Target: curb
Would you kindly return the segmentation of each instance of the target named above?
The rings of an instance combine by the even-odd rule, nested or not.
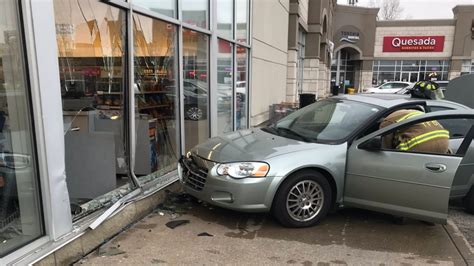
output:
[[[443,226],[445,230],[451,239],[453,243],[464,260],[467,265],[474,265],[474,247],[471,247],[471,246],[467,240],[452,220],[448,220],[447,224]]]

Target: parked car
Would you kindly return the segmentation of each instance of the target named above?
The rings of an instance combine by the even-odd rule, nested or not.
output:
[[[179,161],[178,172],[187,192],[197,198],[217,206],[240,211],[257,212],[271,212],[282,225],[292,227],[302,227],[314,225],[323,219],[331,208],[349,206],[367,209],[432,222],[445,223],[447,219],[448,203],[450,198],[464,198],[467,210],[474,213],[474,148],[471,144],[474,132],[474,111],[466,106],[447,101],[413,99],[404,95],[363,95],[344,95],[319,101],[293,113],[271,126],[238,131],[215,137],[193,148]],[[450,143],[453,155],[405,152],[382,149],[382,137],[408,125],[433,120],[439,120],[451,134]],[[428,113],[395,124],[379,130],[379,125],[383,118],[398,109],[423,108]]]
[[[368,88],[364,89],[363,92],[368,93],[378,93],[391,94],[396,93],[401,90],[408,87],[412,87],[415,83],[405,82],[394,81],[392,82],[388,82],[376,87]]]

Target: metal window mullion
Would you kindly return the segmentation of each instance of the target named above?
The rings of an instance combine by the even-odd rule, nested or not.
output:
[[[247,79],[246,83],[247,87],[246,89],[247,105],[246,109],[247,115],[246,121],[247,123],[247,128],[251,127],[250,126],[251,110],[251,104],[250,100],[252,99],[250,96],[251,88],[252,88],[251,84],[252,70],[252,64],[251,60],[252,56],[252,51],[251,46],[253,42],[252,39],[253,29],[252,25],[253,21],[252,17],[253,11],[253,2],[252,0],[248,0],[248,22],[247,20],[248,25],[247,40],[247,53],[247,68],[248,66],[247,73]]]
[[[177,138],[180,142],[178,146],[180,147],[179,155],[183,155],[185,151],[185,140],[186,142],[185,136],[184,107],[184,61],[183,57],[184,55],[183,48],[184,50],[183,43],[184,38],[183,33],[183,27],[181,24],[178,28],[177,41],[178,47],[177,51],[178,63],[177,69],[178,71],[179,87],[177,91],[179,101],[178,104],[179,113],[178,114],[179,119],[179,123],[178,129],[176,133],[177,134]],[[178,0],[178,14],[182,14],[181,4],[181,0]]]
[[[245,43],[240,42],[236,41],[235,43],[239,45],[240,46],[250,49],[251,47],[251,46]]]
[[[101,0],[99,1],[109,5],[124,9],[130,9],[131,3],[130,3],[131,1],[129,0],[126,2],[122,0]]]
[[[218,49],[217,26],[217,9],[216,11],[217,0],[210,0],[210,21],[211,35],[210,42],[209,46],[210,50],[209,75],[210,76],[209,83],[210,88],[209,89],[209,105],[208,107],[210,115],[209,124],[209,133],[211,137],[217,135],[217,126],[218,122],[217,115],[217,77],[217,61]]]
[[[231,39],[227,38],[229,37],[220,36],[220,35],[216,37],[219,39],[224,40],[230,43],[235,44],[235,41]]]
[[[197,32],[209,35],[211,34],[211,31],[206,29],[204,29],[200,27],[186,23],[183,22],[182,25],[184,28]]]
[[[232,23],[233,35],[232,33],[233,38],[231,39],[236,40],[237,38],[237,28],[236,9],[236,0],[232,0],[232,5],[233,9],[232,12],[233,18]]]
[[[135,71],[134,56],[134,42],[133,21],[134,9],[133,5],[130,5],[130,9],[126,10],[127,18],[126,26],[127,32],[127,46],[127,58],[126,62],[127,66],[128,92],[129,96],[128,101],[129,108],[128,109],[128,138],[129,159],[129,171],[131,180],[133,185],[137,187],[141,187],[140,183],[137,176],[135,175],[136,151],[136,142],[137,138],[136,134],[135,105],[135,92],[134,88],[135,84],[134,69]]]
[[[233,44],[231,44],[233,48],[232,53],[233,60],[232,65],[233,65],[233,69],[232,74],[233,72],[232,82],[233,80],[232,89],[232,105],[231,110],[232,108],[233,125],[232,127],[235,132],[237,123],[236,119],[237,117],[236,115],[237,109],[237,105],[236,100],[237,102],[236,91],[236,85],[238,69],[237,68],[237,45]]]
[[[178,21],[182,21],[182,0],[178,0],[176,1],[176,5],[175,7],[177,11],[176,17]]]
[[[65,148],[63,130],[57,131],[53,125],[62,124],[62,109],[59,80],[57,76],[59,72],[58,55],[56,40],[53,1],[22,1],[21,11],[23,20],[19,25],[24,28],[24,33],[26,50],[25,55],[27,59],[25,67],[28,71],[24,72],[30,80],[33,114],[36,148],[40,176],[41,200],[43,220],[45,227],[45,233],[52,239],[58,239],[72,230],[72,219],[69,206],[69,198],[64,173],[57,170],[65,169],[64,154]],[[60,158],[54,158],[59,152]],[[57,162],[52,161],[63,158]]]
[[[232,0],[232,35],[233,43],[231,43],[232,48],[232,57],[231,55],[232,61],[232,103],[231,107],[232,121],[232,130],[236,130],[237,120],[236,122],[237,115],[236,94],[236,89],[235,89],[237,78],[237,59],[236,61],[237,55],[237,46],[235,41],[237,38],[237,17],[236,0]]]

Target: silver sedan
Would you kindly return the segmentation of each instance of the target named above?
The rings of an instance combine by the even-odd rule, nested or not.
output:
[[[230,209],[249,212],[271,212],[282,225],[290,227],[304,227],[316,224],[324,218],[330,209],[346,206],[362,208],[432,222],[445,223],[447,219],[448,202],[450,198],[463,198],[468,211],[474,212],[474,144],[470,144],[474,136],[474,111],[462,105],[446,101],[423,100],[395,95],[347,95],[319,101],[290,115],[271,126],[238,131],[212,138],[190,150],[180,161],[178,171],[188,193],[211,204]],[[382,138],[411,125],[437,119],[450,133],[450,154],[434,154],[386,149],[382,147]],[[425,114],[379,129],[380,122],[391,113],[401,109],[422,109]]]

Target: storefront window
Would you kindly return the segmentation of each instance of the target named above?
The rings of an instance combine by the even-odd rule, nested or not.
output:
[[[209,7],[209,0],[182,0],[182,18],[183,22],[189,24],[203,28],[207,29],[208,27],[209,11],[208,13]]]
[[[217,96],[218,100],[217,104],[218,118],[217,124],[219,134],[229,132],[233,130],[233,117],[232,113],[233,91],[233,45],[229,42],[219,39],[218,44],[217,67],[217,75],[218,81]]]
[[[226,38],[233,39],[233,0],[220,0],[218,1],[217,2],[217,33],[221,36]]]
[[[54,0],[57,46],[58,44],[61,89],[63,108],[66,174],[72,213],[76,219],[98,209],[109,205],[130,191],[125,140],[124,110],[127,106],[124,101],[125,79],[125,24],[126,15],[124,11],[96,0],[86,1],[64,0]]]
[[[145,183],[172,171],[176,168],[178,155],[180,151],[178,147],[179,134],[178,127],[178,104],[179,100],[177,70],[177,27],[169,23],[136,14],[133,16],[134,32],[134,37],[135,94],[136,144],[134,173],[138,176],[140,181]]]
[[[373,84],[376,85],[391,81],[399,81],[414,82],[427,79],[429,74],[434,72],[438,74],[438,80],[448,80],[449,67],[450,61],[446,60],[394,60],[392,61],[388,60],[374,60],[373,75]]]
[[[297,69],[297,84],[298,92],[301,93],[303,92],[304,74],[304,69],[305,51],[306,37],[306,33],[304,29],[300,26],[299,28],[298,35],[298,48]]]
[[[133,0],[133,4],[137,5],[158,13],[171,17],[176,18],[177,11],[177,0]]]
[[[189,30],[183,28],[183,83],[185,131],[185,151],[187,151],[196,145],[206,140],[209,136],[209,106],[208,102],[209,96],[208,66],[209,62],[209,37],[204,34]]]
[[[474,60],[463,60],[461,70],[461,75],[469,74],[474,73]]]
[[[249,9],[249,4],[248,0],[235,0],[236,24],[237,31],[236,32],[236,40],[240,42],[247,43],[248,35],[248,31]]]
[[[19,2],[15,0],[0,1],[0,145],[0,257],[30,242],[44,234],[41,210],[40,196],[33,141],[32,121],[29,114],[31,113],[28,98],[29,89],[26,80],[25,64],[24,60],[25,56],[22,50],[22,37],[19,21]]]
[[[237,46],[236,58],[237,62],[237,71],[236,94],[236,130],[248,128],[247,122],[248,118],[248,56],[248,52],[246,48],[241,46]]]

